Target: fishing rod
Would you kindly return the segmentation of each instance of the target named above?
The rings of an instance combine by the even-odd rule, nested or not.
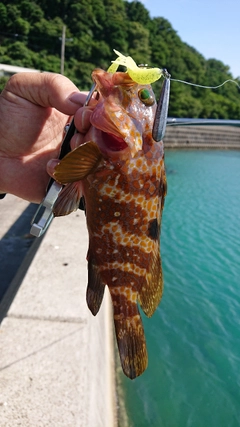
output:
[[[169,117],[168,119],[167,117],[167,126],[225,126],[240,127],[240,120],[217,119],[206,119],[198,118],[200,119],[190,118],[173,118]]]

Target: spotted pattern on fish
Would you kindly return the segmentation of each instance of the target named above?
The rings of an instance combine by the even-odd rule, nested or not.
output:
[[[147,350],[142,322],[138,308],[138,302],[149,318],[154,312],[160,301],[163,289],[163,281],[160,254],[160,230],[162,213],[166,191],[166,181],[164,165],[163,143],[154,141],[151,133],[156,106],[154,95],[150,86],[140,86],[133,82],[126,73],[117,73],[110,75],[102,70],[96,70],[93,74],[93,78],[96,82],[100,96],[99,102],[93,110],[91,118],[92,127],[86,137],[87,142],[65,157],[55,169],[55,177],[58,182],[67,184],[60,196],[60,202],[55,205],[55,215],[64,213],[69,204],[64,202],[65,197],[72,193],[68,186],[77,186],[76,179],[80,180],[80,187],[85,200],[87,225],[89,234],[87,304],[95,316],[101,305],[105,287],[108,286],[113,304],[113,313],[116,335],[123,371],[131,379],[143,373],[147,365]],[[142,90],[150,96],[149,103],[145,105],[141,99]]]
[[[162,151],[162,146],[155,144],[144,155],[143,151],[137,156],[122,165],[117,164],[115,168],[110,167],[105,181],[98,180],[98,175],[102,172],[100,167],[93,176],[89,176],[84,184],[88,187],[84,190],[89,195],[86,207],[87,213],[87,220],[90,237],[90,242],[88,255],[89,269],[96,269],[102,285],[108,285],[113,303],[115,328],[124,371],[129,377],[133,378],[144,370],[147,364],[147,354],[142,322],[138,311],[137,302],[139,302],[147,316],[151,316],[159,303],[162,295],[162,276],[159,241],[161,218],[166,185]],[[91,284],[89,281],[88,303],[90,308],[94,313],[98,311],[99,307],[92,308]],[[136,350],[131,350],[134,344]]]

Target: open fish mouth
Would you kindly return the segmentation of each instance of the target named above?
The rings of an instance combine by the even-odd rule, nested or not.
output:
[[[122,159],[129,156],[130,152],[129,144],[120,133],[116,134],[111,132],[107,132],[99,127],[91,126],[89,131],[85,137],[85,142],[90,141],[94,141],[98,146],[103,156],[105,157]]]
[[[109,151],[113,152],[116,151],[121,151],[126,149],[127,147],[128,149],[128,145],[123,138],[117,136],[110,133],[109,133],[102,131],[102,140],[104,144],[106,150]]]

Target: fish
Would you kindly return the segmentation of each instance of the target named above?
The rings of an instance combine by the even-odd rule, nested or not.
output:
[[[90,127],[85,136],[83,143],[65,156],[55,167],[53,176],[56,181],[64,186],[54,207],[54,216],[65,215],[78,208],[80,197],[84,201],[86,220],[89,237],[89,244],[87,256],[88,268],[88,280],[86,296],[87,304],[93,315],[97,314],[100,308],[106,285],[109,290],[112,302],[116,338],[123,372],[129,379],[134,379],[144,372],[148,364],[148,356],[144,329],[139,309],[139,304],[147,317],[151,317],[158,306],[163,293],[163,277],[160,250],[160,232],[162,215],[167,188],[164,160],[164,149],[162,141],[156,142],[151,135],[157,104],[151,84],[140,84],[133,80],[127,72],[111,72],[96,68],[92,73],[92,78],[96,85],[97,97],[92,107],[85,107],[90,109]]]

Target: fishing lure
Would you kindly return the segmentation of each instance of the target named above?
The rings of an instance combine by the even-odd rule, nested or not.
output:
[[[157,142],[163,139],[165,133],[167,121],[168,111],[170,92],[170,78],[171,76],[166,69],[154,68],[149,68],[146,66],[137,66],[137,65],[131,56],[125,56],[118,51],[114,49],[114,51],[118,56],[116,60],[112,61],[112,65],[108,68],[108,72],[113,73],[117,71],[119,65],[126,66],[126,71],[133,81],[139,84],[152,84],[163,76],[165,78],[162,86],[159,99],[152,132],[153,139]]]
[[[166,127],[167,123],[168,111],[170,92],[170,79],[171,75],[168,73],[166,69],[163,70],[163,75],[165,78],[162,86],[158,103],[154,121],[152,133],[153,139],[157,142],[162,140],[165,134]]]
[[[112,65],[106,70],[110,73],[115,73],[119,65],[126,66],[126,71],[133,81],[139,84],[150,84],[158,80],[163,75],[163,70],[158,68],[150,68],[138,66],[133,59],[129,56],[125,56],[118,51],[114,49],[114,51],[118,56],[116,60],[112,61]]]

